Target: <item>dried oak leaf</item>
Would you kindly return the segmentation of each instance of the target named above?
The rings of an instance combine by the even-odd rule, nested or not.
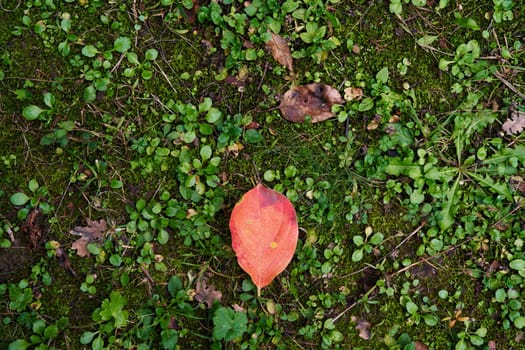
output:
[[[198,302],[202,303],[206,303],[207,307],[210,308],[212,307],[215,301],[220,301],[222,297],[222,292],[215,290],[215,287],[211,285],[207,285],[207,280],[203,278],[196,282],[195,294],[195,298]]]
[[[345,102],[338,91],[329,85],[321,83],[313,83],[308,85],[298,86],[287,91],[281,99],[280,110],[284,118],[293,122],[303,122],[309,115],[313,123],[319,122],[331,118],[335,114],[330,110],[334,104],[342,104]]]
[[[104,233],[108,230],[107,222],[103,219],[98,220],[100,221],[93,221],[86,217],[87,226],[78,226],[71,230],[69,234],[80,236],[80,238],[73,242],[71,248],[77,251],[77,255],[82,257],[89,256],[90,254],[87,248],[88,244],[92,242],[100,241],[103,237]]]
[[[505,132],[506,134],[510,135],[520,133],[524,128],[525,130],[525,112],[517,111],[513,111],[509,117],[506,120],[502,126],[502,128]]]
[[[293,70],[293,61],[290,49],[287,44],[285,40],[280,36],[271,32],[271,39],[267,43],[268,48],[270,49],[273,57],[276,61],[287,68],[291,73]]]

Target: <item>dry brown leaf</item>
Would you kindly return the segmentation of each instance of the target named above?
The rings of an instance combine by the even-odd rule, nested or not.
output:
[[[73,276],[76,277],[77,275],[75,271],[72,267],[71,263],[67,254],[62,247],[58,247],[56,250],[56,256],[59,261],[60,265],[66,270]]]
[[[509,135],[515,134],[519,133],[525,129],[525,112],[519,111],[513,111],[509,117],[506,120],[502,126],[502,129]]]
[[[510,183],[514,189],[515,188],[518,191],[522,193],[525,193],[525,179],[521,176],[516,175],[510,177]]]
[[[369,322],[360,320],[355,328],[355,329],[359,331],[359,337],[360,337],[365,340],[369,340],[371,335],[370,328],[371,324]]]
[[[246,312],[246,309],[237,304],[233,304],[232,307],[235,312]]]
[[[369,130],[369,131],[377,129],[379,126],[380,121],[381,123],[381,116],[377,115],[372,120],[367,126],[367,130]]]
[[[329,85],[321,83],[313,83],[308,85],[298,86],[287,91],[281,99],[280,110],[284,118],[293,122],[303,122],[310,115],[312,123],[323,121],[330,118],[334,115],[331,109],[334,104],[342,104],[345,102],[338,91]]]
[[[423,343],[419,341],[416,341],[415,344],[415,350],[428,350],[428,346]]]
[[[207,285],[207,281],[204,277],[196,282],[195,294],[195,298],[198,302],[202,303],[206,303],[207,307],[210,308],[212,307],[215,301],[220,301],[222,297],[222,292],[215,290],[215,287],[211,285]]]
[[[350,101],[352,100],[361,98],[363,95],[363,90],[360,88],[349,87],[344,89],[344,98],[346,101]]]
[[[270,49],[273,57],[276,61],[287,68],[291,73],[293,70],[293,61],[290,49],[287,44],[285,40],[280,36],[271,32],[271,39],[267,43],[268,48]]]
[[[43,235],[44,227],[42,221],[42,214],[40,210],[36,209],[32,209],[29,213],[27,217],[25,222],[21,228],[22,232],[23,232],[29,235],[30,242],[30,246],[31,250],[35,251]]]
[[[71,230],[70,234],[81,236],[80,238],[73,242],[71,248],[77,251],[77,255],[82,257],[89,256],[90,254],[87,248],[88,244],[92,242],[99,241],[103,238],[104,233],[107,231],[108,227],[106,222],[103,218],[98,221],[93,221],[86,217],[87,226],[82,227],[78,226]]]

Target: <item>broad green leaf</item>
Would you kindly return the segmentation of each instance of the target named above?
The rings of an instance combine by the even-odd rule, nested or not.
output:
[[[499,194],[505,197],[507,200],[512,201],[513,199],[511,190],[509,186],[505,183],[499,183],[495,181],[489,176],[482,177],[477,174],[473,172],[467,172],[470,177],[476,180],[479,185],[489,188],[491,191]]]
[[[400,15],[402,12],[402,1],[400,0],[390,0],[390,3],[389,8],[390,12],[396,14],[396,15]]]
[[[126,52],[127,51],[131,48],[131,40],[127,37],[118,37],[114,42],[114,49],[119,52],[122,53]]]
[[[151,48],[147,50],[145,54],[145,59],[150,61],[154,61],[158,56],[158,51],[156,50],[157,49]]]
[[[404,175],[408,176],[414,180],[420,178],[422,175],[421,166],[413,164],[410,159],[405,159],[393,158],[390,162],[385,168],[385,172],[390,175],[397,176]]]
[[[436,180],[441,181],[446,183],[451,181],[451,180],[457,176],[458,170],[457,168],[447,167],[439,168],[435,167],[431,167],[424,175],[425,179]]]
[[[8,345],[8,350],[26,350],[31,344],[25,340],[23,339],[18,339]]]
[[[126,55],[127,58],[130,63],[135,65],[139,65],[141,63],[138,60],[138,55],[136,53],[132,52],[127,52]]]
[[[84,89],[83,98],[86,103],[90,103],[94,101],[96,98],[96,89],[92,86],[94,85],[90,85]]]
[[[438,324],[439,322],[439,318],[436,316],[432,314],[425,314],[424,313],[423,318],[425,322],[428,326],[434,326]]]
[[[405,307],[406,307],[407,312],[412,315],[416,314],[418,310],[418,306],[414,303],[412,301],[408,301]]]
[[[244,134],[244,139],[247,143],[251,144],[255,144],[263,141],[265,139],[264,138],[257,130],[253,129],[248,129]]]
[[[519,270],[517,271],[524,270],[525,268],[525,260],[523,259],[515,259],[510,262],[509,267],[515,270]]]
[[[95,332],[85,331],[80,338],[80,343],[84,345],[91,343],[91,342],[96,334]]]
[[[517,145],[513,148],[505,148],[501,151],[497,152],[491,157],[483,161],[484,164],[498,164],[503,163],[508,161],[512,158],[517,158],[520,162],[525,163],[525,145]]]
[[[209,111],[212,106],[212,99],[208,97],[205,97],[204,99],[198,106],[199,113],[201,113]]]
[[[171,276],[168,282],[168,287],[167,285],[168,290],[172,297],[175,297],[178,291],[182,290],[183,287],[181,279],[176,275],[172,275],[174,276]]]
[[[217,340],[222,340],[229,342],[242,336],[247,330],[247,323],[248,321],[246,312],[235,312],[233,309],[224,307],[219,307],[215,312],[213,319],[214,326],[213,329],[213,338]]]
[[[425,196],[423,192],[419,189],[415,189],[410,195],[410,202],[413,204],[419,204],[423,202],[425,198]]]
[[[485,337],[488,331],[487,328],[483,327],[481,327],[477,329],[475,333],[477,335],[480,337]]]
[[[37,191],[39,187],[37,180],[33,179],[31,179],[28,184],[28,188],[29,188],[32,193],[33,191],[33,193]]]
[[[28,120],[34,120],[38,119],[40,115],[46,111],[46,110],[39,107],[35,105],[29,105],[24,108],[22,113],[24,117]]]
[[[210,146],[208,145],[204,145],[200,150],[200,155],[203,162],[211,158],[212,154],[212,150]]]
[[[363,251],[362,249],[358,249],[354,251],[351,258],[353,262],[358,262],[362,260],[363,256]]]
[[[363,245],[364,243],[364,238],[362,236],[358,235],[354,235],[353,237],[353,241],[356,246],[358,246],[358,247]]]
[[[518,329],[521,329],[525,327],[525,316],[520,316],[516,318],[515,318],[513,322],[515,327]]]
[[[56,99],[53,94],[49,93],[45,93],[44,96],[43,100],[46,105],[47,106],[51,108],[55,105]]]
[[[83,55],[90,58],[95,56],[99,52],[95,46],[91,45],[87,45],[83,47],[82,51],[81,51]]]
[[[50,324],[44,331],[44,338],[47,339],[52,339],[57,337],[59,332],[58,326],[55,324]]]
[[[103,338],[100,335],[93,341],[92,346],[92,350],[103,350],[104,346],[104,342]]]
[[[175,349],[176,346],[178,341],[178,332],[174,329],[164,329],[161,333],[161,341],[163,349]]]
[[[456,343],[455,350],[467,350],[468,348],[468,346],[464,339],[462,339]]]
[[[430,45],[438,38],[437,36],[429,35],[425,35],[417,40],[417,44],[422,46],[426,46]]]
[[[452,187],[449,188],[446,195],[447,199],[443,206],[443,207],[438,218],[438,223],[442,231],[444,231],[450,227],[454,222],[454,220],[457,208],[456,203],[459,196],[458,192],[458,188],[460,180],[460,177],[458,176]]]
[[[375,233],[370,239],[370,243],[374,245],[378,245],[382,243],[384,238],[384,235],[381,233]]]
[[[374,102],[372,98],[368,97],[366,98],[365,98],[359,103],[358,107],[358,111],[360,112],[364,112],[372,109],[374,105]]]
[[[380,82],[384,84],[385,84],[388,82],[389,76],[389,72],[388,67],[383,67],[376,75],[376,79]]]
[[[10,201],[13,205],[18,206],[22,206],[26,204],[30,199],[25,193],[21,192],[17,192],[10,197]]]
[[[159,244],[163,245],[167,243],[169,239],[169,235],[167,231],[164,229],[160,229],[162,230],[159,230],[157,237]]]
[[[210,107],[208,111],[207,110],[206,121],[209,123],[213,124],[217,123],[220,119],[222,115],[222,112],[216,108]]]

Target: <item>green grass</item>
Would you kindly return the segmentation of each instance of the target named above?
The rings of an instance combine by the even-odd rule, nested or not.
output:
[[[508,116],[523,116],[525,53],[520,29],[525,25],[517,1],[465,2],[460,9],[451,1],[288,1],[154,2],[52,1],[24,1],[0,8],[0,175],[0,348],[19,349],[219,348],[234,349],[415,349],[521,348],[525,314],[522,304],[525,272],[523,205],[525,153],[521,133],[510,134],[501,128]],[[300,229],[298,246],[290,266],[257,296],[257,289],[235,261],[228,224],[230,213],[243,194],[260,182],[287,195],[297,212]],[[342,93],[347,87],[361,88],[364,96],[334,109],[335,117],[319,124],[294,124],[283,119],[278,109],[280,98],[290,87],[314,82],[326,83]],[[269,30],[284,37],[292,51],[294,73],[279,65],[265,46]],[[80,256],[76,232],[85,232],[87,256]],[[87,221],[107,221],[107,229],[99,231]],[[206,301],[217,290],[222,295],[215,303]]]

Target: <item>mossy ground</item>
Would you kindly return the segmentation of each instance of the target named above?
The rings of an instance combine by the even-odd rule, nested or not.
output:
[[[111,47],[117,31],[136,34],[134,44],[139,55],[152,46],[159,51],[154,78],[148,81],[112,73],[112,96],[99,91],[93,103],[83,103],[82,94],[85,84],[83,73],[56,50],[66,34],[53,26],[61,20],[54,12],[45,33],[40,35],[21,24],[25,1],[13,10],[0,9],[0,54],[5,77],[0,82],[0,159],[17,159],[0,165],[0,218],[20,227],[17,211],[9,202],[9,195],[26,190],[29,180],[34,178],[49,189],[48,199],[56,209],[46,220],[43,238],[36,252],[26,249],[28,239],[17,232],[18,244],[1,252],[3,260],[0,283],[15,282],[28,277],[35,263],[47,270],[53,279],[47,287],[37,280],[32,290],[42,304],[37,312],[49,322],[67,316],[71,325],[55,343],[58,348],[79,348],[78,338],[84,331],[93,329],[92,313],[111,292],[118,288],[127,299],[132,322],[138,322],[136,312],[155,294],[166,295],[167,278],[174,273],[187,281],[187,273],[207,272],[209,283],[222,292],[224,305],[240,304],[241,284],[246,277],[237,264],[229,244],[228,215],[239,196],[261,180],[266,169],[279,171],[283,183],[285,167],[296,166],[298,178],[330,183],[323,192],[327,206],[321,209],[305,198],[298,199],[301,247],[308,246],[312,249],[263,292],[263,296],[281,306],[285,314],[299,314],[297,321],[289,322],[267,313],[274,325],[266,325],[268,343],[284,338],[289,348],[318,348],[318,340],[299,337],[300,329],[336,317],[372,289],[378,279],[385,279],[399,292],[403,283],[410,283],[406,293],[419,304],[437,304],[437,318],[452,317],[461,303],[464,315],[490,329],[487,338],[508,349],[515,346],[516,332],[501,332],[501,322],[478,310],[491,303],[480,291],[480,280],[469,276],[464,260],[472,259],[458,247],[427,261],[415,254],[421,240],[416,235],[395,249],[418,225],[403,221],[404,209],[395,202],[383,205],[384,182],[368,180],[347,164],[363,158],[368,147],[378,140],[380,133],[366,130],[372,115],[360,114],[348,121],[355,142],[346,149],[339,139],[349,132],[344,124],[333,120],[317,125],[284,122],[276,109],[278,98],[291,84],[270,57],[241,64],[248,73],[242,89],[228,81],[215,79],[225,61],[224,51],[208,52],[209,46],[220,48],[216,32],[199,22],[164,21],[168,9],[142,4],[138,11],[148,16],[139,20],[131,3],[103,5],[99,8],[62,3],[58,12],[69,12],[73,17],[74,31],[82,39],[72,47],[78,52],[84,43],[100,42],[101,47]],[[113,230],[124,227],[130,218],[125,208],[141,198],[154,200],[161,190],[179,191],[174,170],[144,174],[129,164],[143,157],[130,149],[134,139],[156,136],[168,99],[197,104],[209,96],[214,105],[227,113],[248,115],[259,124],[264,141],[223,155],[221,172],[226,204],[210,224],[214,241],[204,241],[188,248],[176,235],[154,252],[164,257],[166,273],[132,263],[127,269],[130,281],[122,286],[122,270],[92,257],[79,257],[68,247],[76,238],[68,234],[73,227],[85,224],[85,219],[107,218]],[[295,70],[300,84],[315,79],[341,88],[345,81],[357,84],[371,80],[382,67],[390,67],[392,88],[402,92],[405,84],[414,89],[415,106],[420,112],[445,113],[453,109],[463,95],[450,96],[451,76],[439,70],[437,54],[415,44],[422,35],[440,35],[443,52],[472,38],[481,39],[478,32],[447,28],[454,20],[453,9],[430,15],[413,6],[402,21],[388,12],[388,1],[351,1],[333,7],[342,24],[332,32],[343,44],[318,65],[309,59],[297,60]],[[360,303],[337,319],[336,327],[344,335],[343,348],[385,349],[385,338],[394,328],[435,349],[453,347],[463,323],[450,327],[443,321],[433,328],[425,328],[423,320],[411,325],[405,308],[399,303],[399,294],[391,298],[376,291],[369,295],[370,305]],[[207,348],[213,327],[206,309],[197,307],[197,318],[180,318],[177,327],[187,332],[180,340],[182,347]],[[353,236],[362,233],[367,225],[386,236],[381,249],[364,256],[370,267],[384,261],[385,271],[364,268],[363,262],[352,263]],[[24,105],[42,105],[42,95],[49,91],[57,97],[57,111],[49,122],[28,121],[21,116]],[[15,319],[0,330],[0,348],[31,333],[15,322],[17,315],[9,310],[7,301],[2,302],[1,316]],[[66,120],[75,121],[77,127],[66,146],[42,145],[40,139]],[[56,258],[47,258],[44,242],[53,240],[60,242],[68,254],[77,276],[68,273]],[[328,261],[325,251],[339,245],[344,252],[338,260],[331,260],[332,270],[324,275],[315,263]],[[361,339],[353,317],[371,323],[372,339]],[[94,295],[79,291],[86,274],[96,274]],[[490,6],[483,10],[469,2],[464,5],[481,24]],[[397,275],[393,263],[407,259],[415,267]],[[456,299],[442,300],[435,296],[439,290],[460,291]],[[406,75],[400,74],[396,68],[405,58],[411,62]],[[523,22],[523,18],[509,23],[507,33],[512,35]],[[359,207],[352,220],[344,219],[350,210],[349,201]],[[123,189],[113,189],[108,185],[114,178],[123,181]],[[358,54],[345,47],[347,38],[360,47]],[[24,99],[16,98],[18,89],[27,89],[32,95]],[[100,26],[100,15],[108,16],[114,25]],[[318,295],[332,295],[330,306],[321,302]],[[34,6],[29,12],[36,19],[44,10]],[[493,96],[505,97],[506,90],[496,89]],[[11,34],[15,27],[24,27],[20,36]],[[143,29],[133,33],[131,28],[139,22]],[[104,171],[96,167],[101,161],[106,164]]]

